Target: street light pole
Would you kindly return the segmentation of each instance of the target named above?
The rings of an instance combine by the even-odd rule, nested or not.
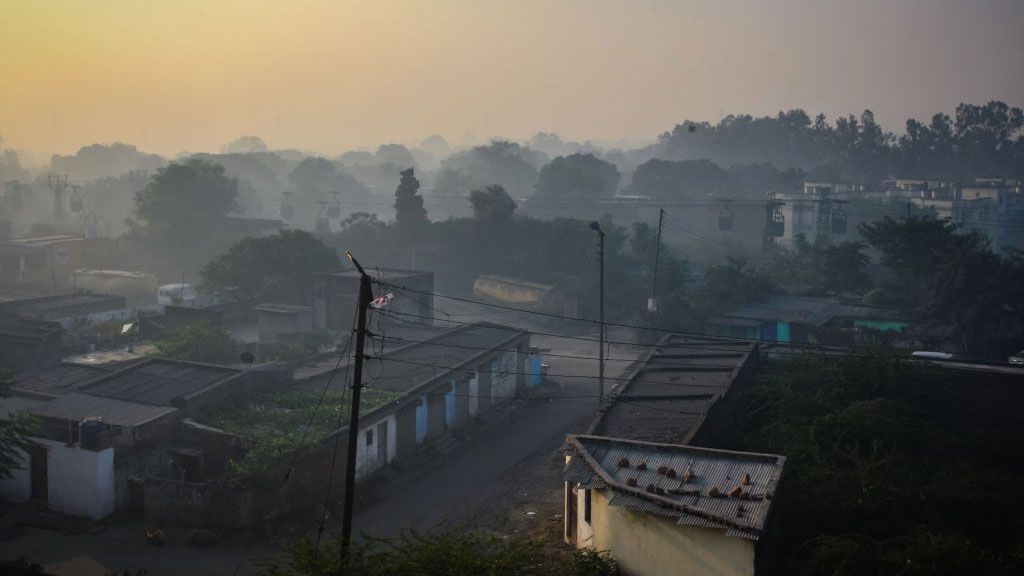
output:
[[[600,306],[599,319],[599,341],[600,345],[599,356],[599,402],[603,401],[604,391],[604,360],[605,338],[604,309],[604,244],[605,234],[598,221],[594,221],[590,224],[590,228],[596,231],[599,237],[599,255],[600,277],[599,308]]]

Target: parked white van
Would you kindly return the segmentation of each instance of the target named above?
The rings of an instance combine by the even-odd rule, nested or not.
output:
[[[176,283],[159,286],[157,294],[157,302],[161,305],[186,305],[198,299],[195,289],[191,284],[184,283]]]

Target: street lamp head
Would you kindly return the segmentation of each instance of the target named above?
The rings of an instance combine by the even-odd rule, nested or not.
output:
[[[598,233],[603,236],[604,234],[599,222],[597,221],[592,221],[590,224],[590,228]]]

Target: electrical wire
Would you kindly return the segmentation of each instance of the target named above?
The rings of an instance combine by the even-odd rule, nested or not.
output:
[[[342,351],[339,355],[338,360],[326,381],[323,390],[305,427],[299,442],[293,450],[294,457],[278,486],[274,494],[279,494],[290,477],[299,459],[301,449],[307,438],[317,413],[343,360],[347,357],[353,334],[350,334]],[[243,551],[243,554],[233,570],[232,575],[237,575],[248,556],[257,535],[254,531]],[[353,330],[356,322],[353,319]]]

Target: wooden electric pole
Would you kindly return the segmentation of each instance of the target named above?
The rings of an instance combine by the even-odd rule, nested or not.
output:
[[[360,273],[360,284],[358,302],[356,341],[353,382],[351,388],[351,401],[346,466],[341,547],[340,552],[340,559],[343,565],[351,539],[353,504],[358,436],[358,424],[360,401],[360,393],[362,385],[362,370],[364,355],[367,310],[372,300],[371,279],[351,253],[345,252]]]
[[[654,263],[651,296],[648,303],[648,312],[652,313],[657,311],[656,297],[656,293],[658,269],[663,222],[663,218],[665,213],[664,209],[659,209],[659,219],[658,232],[656,242],[656,250]]]

